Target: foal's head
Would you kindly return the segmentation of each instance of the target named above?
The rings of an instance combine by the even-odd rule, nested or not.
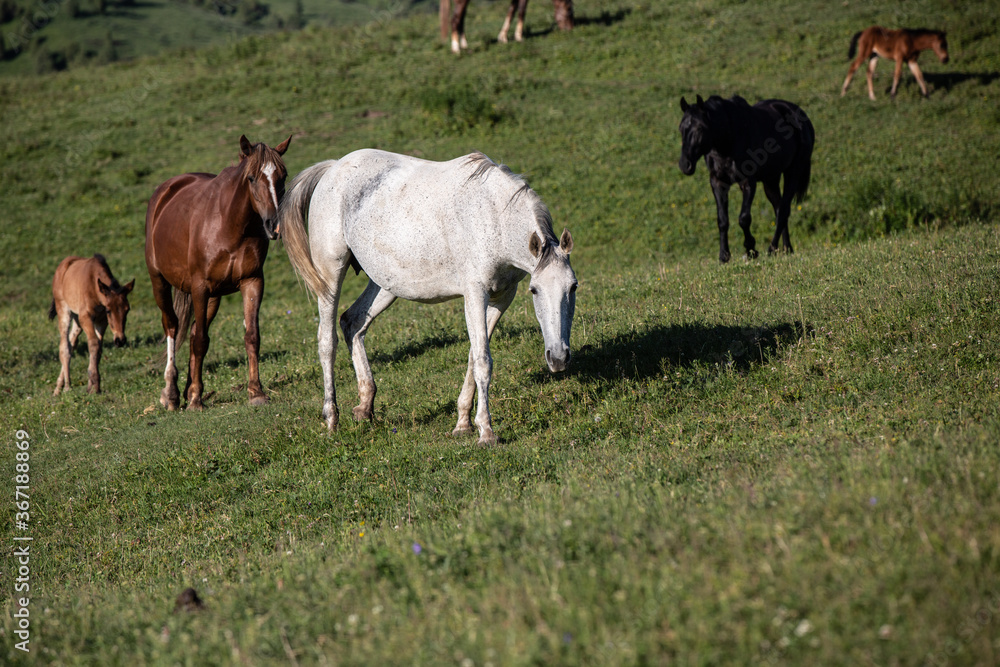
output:
[[[251,144],[245,136],[240,136],[240,154],[241,178],[245,179],[250,191],[251,206],[263,221],[265,232],[270,240],[278,239],[280,233],[278,216],[279,206],[284,195],[284,186],[287,173],[282,157],[290,142],[291,136],[273,149],[262,143]]]
[[[937,34],[938,38],[933,45],[934,52],[942,63],[948,63],[949,59],[947,40],[946,33],[942,31]]]
[[[681,108],[684,114],[679,127],[682,139],[682,147],[679,162],[679,168],[686,175],[691,176],[695,171],[697,161],[711,150],[712,144],[706,109],[704,101],[699,94],[694,105],[688,104],[684,98],[681,99]]]
[[[120,285],[115,280],[110,286],[99,279],[98,284],[100,294],[99,298],[101,303],[107,311],[109,324],[114,337],[114,343],[116,347],[123,347],[127,342],[125,332],[126,320],[130,307],[128,296],[134,287],[134,279],[124,286]]]

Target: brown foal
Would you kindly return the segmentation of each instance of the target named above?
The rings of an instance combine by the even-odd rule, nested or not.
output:
[[[842,88],[842,96],[845,94],[858,68],[867,60],[867,86],[870,99],[875,100],[873,78],[878,56],[895,60],[895,67],[890,96],[895,97],[901,77],[903,63],[907,64],[917,81],[924,97],[928,97],[927,87],[917,61],[920,52],[932,48],[942,63],[947,63],[949,59],[946,34],[941,31],[922,29],[909,29],[891,30],[875,25],[853,35],[848,57],[853,58],[857,49],[857,57],[851,64]]]
[[[202,409],[202,365],[209,346],[208,328],[216,314],[222,296],[240,291],[243,299],[245,342],[249,367],[248,393],[253,406],[269,401],[260,383],[258,368],[259,344],[258,314],[264,289],[263,265],[267,255],[269,240],[279,238],[278,213],[287,174],[282,158],[292,137],[272,149],[263,143],[252,144],[241,135],[239,164],[225,169],[219,174],[191,173],[173,177],[158,187],[149,201],[146,218],[146,262],[167,341],[167,357],[161,403],[171,411],[180,407],[175,356],[193,315],[188,376],[184,394],[190,410]]]
[[[49,318],[57,320],[61,369],[54,392],[54,396],[71,387],[69,371],[71,355],[81,331],[86,332],[89,355],[87,392],[101,393],[99,366],[103,344],[103,335],[110,321],[115,345],[119,347],[126,345],[125,326],[130,306],[127,297],[134,287],[135,279],[123,286],[116,280],[102,255],[96,254],[90,258],[71,256],[64,259],[57,268],[52,285],[53,300],[49,310]]]

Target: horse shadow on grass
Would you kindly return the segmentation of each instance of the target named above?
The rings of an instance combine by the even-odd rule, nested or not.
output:
[[[769,364],[785,348],[799,340],[803,331],[803,325],[798,321],[756,326],[732,326],[693,324],[653,327],[645,331],[623,332],[596,345],[586,345],[576,352],[567,372],[585,382],[594,382],[608,380],[643,380],[661,376],[667,368],[686,368],[701,364],[715,364],[743,373]],[[541,380],[546,374],[539,371],[536,379]]]
[[[932,90],[941,90],[950,92],[955,85],[970,81],[976,81],[982,86],[987,86],[1000,78],[1000,72],[994,71],[992,72],[941,72],[937,73],[925,72],[923,74],[925,81],[932,86]]]
[[[624,8],[613,12],[606,10],[595,16],[578,16],[574,17],[574,27],[579,27],[591,25],[600,25],[608,27],[625,20],[632,11],[632,8]],[[527,28],[524,33],[524,39],[529,39],[546,36],[555,31],[557,26],[553,23],[547,27],[539,30],[534,30]],[[494,39],[493,44],[499,43]]]

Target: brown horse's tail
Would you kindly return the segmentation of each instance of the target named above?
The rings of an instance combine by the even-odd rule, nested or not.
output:
[[[857,52],[858,43],[863,31],[859,31],[853,35],[850,45],[848,55],[848,60],[853,60]]]
[[[450,0],[439,0],[439,13],[441,37],[442,40],[447,41],[450,34]]]
[[[312,196],[319,182],[329,169],[336,165],[337,160],[329,160],[314,165],[299,173],[292,181],[281,204],[280,213],[280,226],[282,240],[289,258],[295,271],[304,281],[308,291],[314,296],[324,295],[328,293],[327,283],[320,274],[311,256],[305,222]]]
[[[173,298],[173,308],[178,319],[177,332],[174,349],[179,350],[182,344],[186,339],[190,329],[191,322],[192,302],[191,295],[187,293],[175,288]]]
[[[53,299],[50,305],[48,312],[48,319],[53,320],[56,318],[57,312],[55,300]]]

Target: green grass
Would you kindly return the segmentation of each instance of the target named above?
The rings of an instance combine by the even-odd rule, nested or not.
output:
[[[995,664],[1000,650],[999,332],[995,326],[1000,184],[991,176],[1000,144],[998,23],[990,3],[830,6],[789,0],[773,7],[727,2],[577,5],[580,26],[571,33],[550,32],[551,6],[531,4],[527,42],[499,47],[500,4],[472,4],[469,20],[470,53],[455,59],[438,40],[436,17],[424,14],[357,27],[306,29],[50,76],[0,79],[0,208],[6,215],[0,230],[0,431],[12,480],[16,429],[31,434],[31,655],[15,650],[13,593],[4,597],[0,655],[11,664],[853,664]],[[379,392],[374,422],[324,432],[314,310],[278,243],[271,248],[262,314],[262,378],[273,402],[249,408],[238,298],[227,298],[215,323],[206,367],[207,411],[169,414],[157,404],[162,378],[159,316],[145,278],[142,229],[146,201],[158,182],[183,171],[218,170],[236,160],[239,134],[274,144],[295,133],[286,158],[290,173],[361,147],[378,147],[440,160],[478,149],[524,173],[577,243],[572,260],[580,281],[571,370],[550,376],[528,298],[520,294],[494,335],[491,407],[500,444],[488,450],[449,435],[468,350],[461,304],[395,304],[366,337]],[[810,195],[791,216],[793,254],[718,265],[713,204],[704,165],[689,179],[676,169],[680,95],[784,96],[805,108],[818,134]],[[58,367],[55,329],[45,317],[52,273],[63,256],[103,252],[119,280],[137,278],[126,348],[104,351],[101,396],[84,395],[83,355],[74,356],[72,392],[52,398]],[[849,35],[873,22],[947,27],[953,62],[923,61],[933,95],[924,101],[910,79],[893,103],[884,93],[890,68],[881,64],[875,104],[858,84],[840,99]],[[336,372],[342,413],[358,399],[353,371],[342,346]],[[173,615],[174,599],[187,585],[197,587],[208,608]],[[763,197],[754,204],[754,234],[766,238],[774,219]],[[1,587],[13,591],[16,562],[8,558]],[[354,277],[346,283],[345,307],[364,285]]]

